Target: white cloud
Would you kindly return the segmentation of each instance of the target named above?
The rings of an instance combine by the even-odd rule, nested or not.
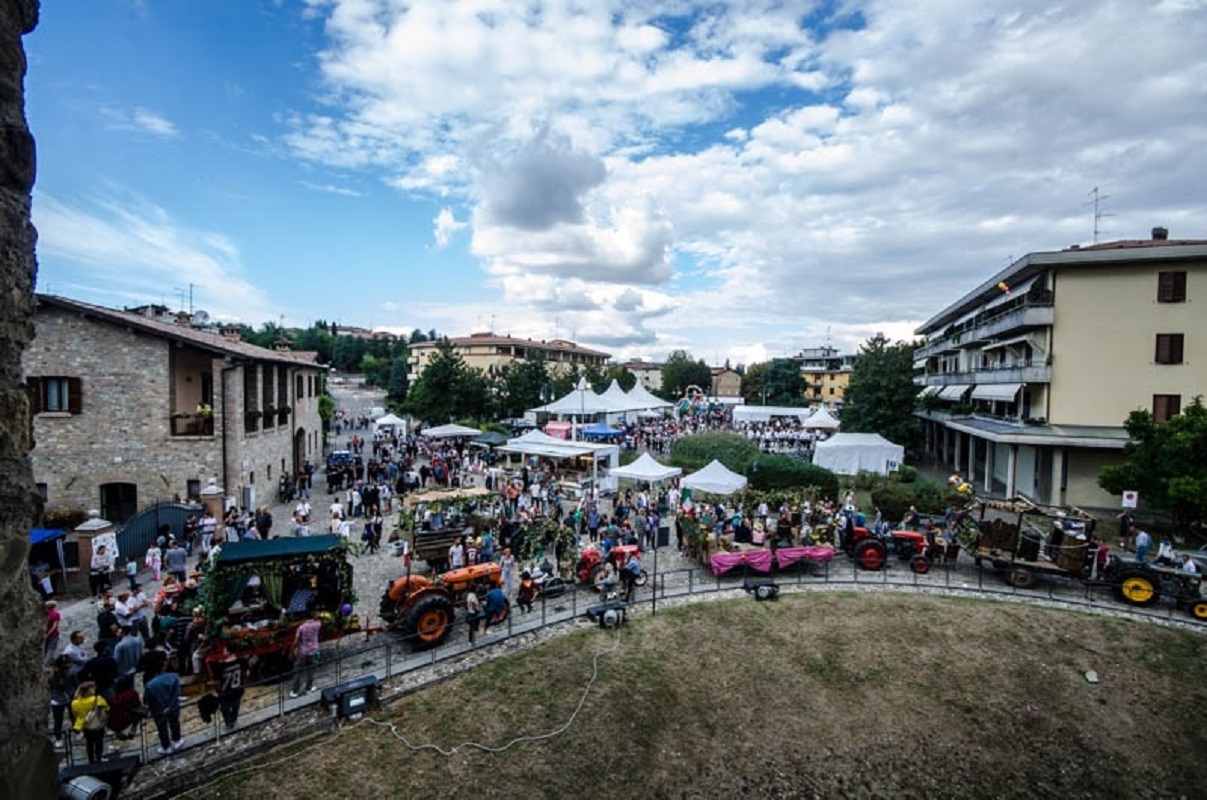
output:
[[[136,107],[129,112],[109,107],[100,107],[97,112],[106,120],[107,126],[113,130],[120,130],[141,132],[164,138],[174,138],[179,134],[175,124],[165,116],[161,114],[142,107]]]
[[[252,323],[268,319],[277,319],[282,309],[246,278],[237,247],[223,234],[182,226],[165,210],[136,198],[106,199],[94,198],[80,203],[68,203],[39,192],[33,204],[33,220],[39,232],[38,249],[40,255],[50,255],[83,271],[94,286],[122,286],[127,298],[138,298],[142,302],[161,302],[191,284],[195,306],[206,308],[214,317],[238,319]]]
[[[344,187],[332,184],[318,184],[307,181],[298,181],[299,185],[318,192],[327,193],[348,197],[359,197],[363,194],[358,191]]]
[[[292,117],[288,142],[300,159],[389,173],[398,188],[450,198],[470,208],[466,223],[436,218],[436,242],[462,224],[472,225],[471,246],[508,307],[538,329],[565,308],[575,311],[578,337],[653,356],[684,345],[746,362],[756,353],[777,353],[777,344],[818,345],[827,334],[850,349],[877,330],[907,338],[913,326],[999,267],[1006,256],[1086,241],[1092,228],[1084,194],[1097,184],[1113,196],[1111,225],[1123,236],[1142,236],[1153,224],[1200,224],[1207,207],[1199,188],[1207,178],[1207,50],[1207,18],[1201,2],[1164,2],[1146,10],[1138,36],[1136,10],[1125,3],[1019,1],[1005,14],[971,3],[906,4],[881,0],[823,6],[831,16],[860,14],[858,29],[809,30],[801,22],[809,6],[747,0],[724,4],[506,3],[484,0],[405,5],[384,0],[310,0],[328,35],[319,62],[330,106]]]
[[[467,228],[469,223],[457,221],[450,207],[443,207],[433,222],[435,240],[438,248],[443,248],[447,246],[456,232]]]

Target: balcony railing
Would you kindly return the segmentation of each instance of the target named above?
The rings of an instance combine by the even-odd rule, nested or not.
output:
[[[171,436],[214,436],[214,420],[212,415],[206,416],[192,413],[184,415],[172,415],[171,420]]]
[[[980,342],[1018,330],[1054,325],[1054,308],[1050,302],[1031,302],[1019,307],[1010,309],[978,321],[972,329],[929,342],[915,351],[914,359],[925,359],[940,353],[957,351],[975,342]]]
[[[1027,362],[1015,362],[997,366],[983,367],[972,370],[930,374],[914,379],[920,385],[985,384],[1018,383],[1051,383],[1051,364],[1041,360]]]

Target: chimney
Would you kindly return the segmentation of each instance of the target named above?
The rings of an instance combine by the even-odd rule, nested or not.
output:
[[[176,312],[175,319],[176,324],[186,326],[190,324],[192,316],[189,312],[182,310]]]
[[[229,325],[225,325],[220,328],[220,335],[225,339],[232,341],[241,341],[241,331],[239,326],[231,324]]]
[[[1163,227],[1154,227],[1151,232],[1152,240],[1157,241],[1167,241],[1169,233],[1167,228]]]

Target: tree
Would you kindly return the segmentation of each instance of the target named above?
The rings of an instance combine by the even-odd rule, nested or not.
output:
[[[803,404],[804,380],[797,365],[792,359],[778,358],[770,361],[751,365],[743,377],[741,388],[742,395],[748,403],[761,405],[790,406]]]
[[[877,432],[891,441],[908,449],[917,447],[921,441],[922,433],[920,424],[914,413],[919,388],[913,383],[913,345],[902,341],[892,343],[881,333],[877,333],[861,347],[844,399],[841,415],[842,429],[847,432]]]
[[[616,380],[622,390],[626,392],[630,391],[636,384],[638,378],[628,368],[622,365],[609,366],[605,373],[605,383],[610,386],[611,381]]]
[[[694,361],[685,350],[676,350],[669,355],[662,369],[662,384],[660,393],[663,398],[669,400],[676,400],[682,397],[688,386],[697,386],[707,392],[711,384],[711,370],[702,360]]]
[[[1157,423],[1151,413],[1145,410],[1134,410],[1123,424],[1129,435],[1129,443],[1125,446],[1123,463],[1104,467],[1099,472],[1097,484],[1106,491],[1116,495],[1131,490],[1137,491],[1146,506],[1164,511],[1169,514],[1176,530],[1202,526],[1207,517],[1207,413],[1202,396],[1197,396],[1182,412],[1163,423]]]
[[[310,328],[300,331],[294,339],[292,345],[294,350],[305,351],[314,351],[318,353],[318,362],[329,365],[332,361],[333,338],[328,330],[325,322],[317,321]]]
[[[468,369],[460,355],[454,352],[451,343],[446,339],[438,342],[432,355],[419,377],[410,389],[405,405],[406,411],[424,422],[445,423],[456,416],[458,399],[457,395]]]
[[[387,388],[387,398],[391,403],[400,404],[404,402],[407,395],[409,383],[409,368],[407,356],[400,356],[394,359],[390,370]]]
[[[547,392],[550,379],[546,362],[540,357],[528,357],[521,361],[513,362],[503,366],[496,377],[496,396],[497,416],[504,418],[513,418],[521,416],[528,409],[542,404],[542,394]]]

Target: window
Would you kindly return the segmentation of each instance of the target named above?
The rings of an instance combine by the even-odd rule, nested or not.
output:
[[[82,410],[82,386],[80,378],[60,377],[39,377],[26,379],[31,406],[31,413],[56,412],[79,414]]]
[[[1183,356],[1184,334],[1178,333],[1176,334],[1156,334],[1155,362],[1159,364],[1183,364]]]
[[[1156,422],[1164,422],[1180,413],[1180,395],[1170,394],[1153,395],[1153,415]]]
[[[1158,272],[1158,303],[1180,303],[1186,301],[1186,272]]]

